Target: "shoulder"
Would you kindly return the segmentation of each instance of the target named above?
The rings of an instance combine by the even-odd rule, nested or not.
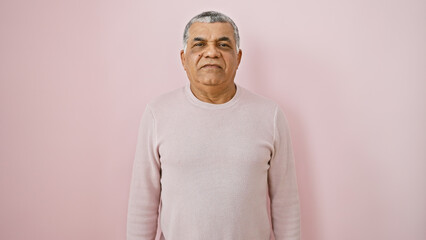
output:
[[[242,91],[242,106],[246,105],[255,110],[257,110],[261,112],[267,112],[274,115],[279,108],[279,105],[275,101],[268,97],[259,94],[247,89],[248,88],[246,88],[239,85],[237,86],[240,87]]]
[[[161,94],[158,96],[152,99],[147,103],[147,107],[151,109],[151,111],[161,111],[167,109],[172,109],[177,107],[182,104],[182,101],[184,101],[184,86],[177,88],[168,92]]]

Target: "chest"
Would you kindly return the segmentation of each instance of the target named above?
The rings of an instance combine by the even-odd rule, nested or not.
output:
[[[184,115],[180,117],[171,118],[161,126],[161,131],[158,132],[158,149],[162,165],[175,164],[193,166],[211,164],[241,165],[246,166],[265,165],[269,161],[273,145],[273,141],[272,124],[268,124],[268,122],[261,118],[254,118],[246,115],[236,114],[232,115],[219,114],[215,115],[202,115],[198,116]]]

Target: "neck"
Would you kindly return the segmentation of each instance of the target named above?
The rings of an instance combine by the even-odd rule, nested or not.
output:
[[[233,97],[236,93],[236,85],[232,82],[228,84],[212,85],[207,85],[196,83],[190,82],[190,88],[195,97],[204,102],[215,104],[222,104],[227,102],[233,98]]]

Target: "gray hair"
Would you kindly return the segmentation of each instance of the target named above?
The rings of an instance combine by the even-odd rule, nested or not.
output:
[[[184,31],[183,40],[184,52],[186,52],[187,43],[188,39],[188,33],[189,29],[193,23],[197,22],[210,23],[220,22],[229,23],[232,25],[234,32],[234,38],[236,42],[236,49],[237,53],[239,51],[240,41],[239,32],[237,27],[233,20],[227,16],[219,12],[213,11],[208,11],[200,14],[199,14],[191,19],[186,26]]]

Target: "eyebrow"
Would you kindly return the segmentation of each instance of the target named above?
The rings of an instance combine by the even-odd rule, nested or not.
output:
[[[231,42],[230,38],[223,36],[225,37],[220,37],[222,38],[217,39],[217,41],[224,41]],[[206,41],[206,39],[200,37],[196,37],[192,40],[195,41]]]
[[[206,40],[200,37],[196,37],[192,40],[195,41],[206,41]]]
[[[226,37],[222,37],[217,40],[219,41],[224,41],[231,42],[230,38]]]

